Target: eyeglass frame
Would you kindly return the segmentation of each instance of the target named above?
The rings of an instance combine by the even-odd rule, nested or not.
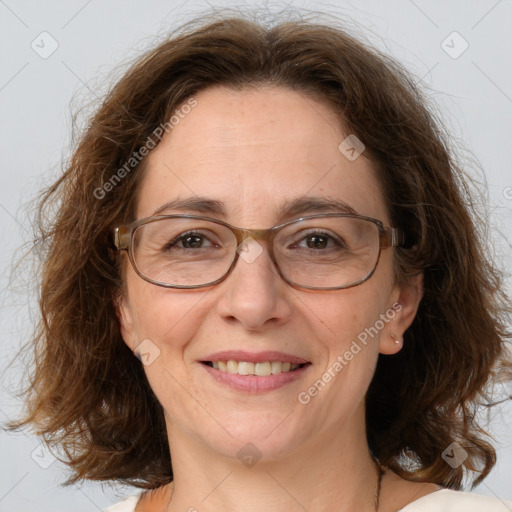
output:
[[[399,228],[387,227],[379,220],[372,217],[349,213],[323,213],[297,218],[266,229],[251,229],[239,228],[219,219],[187,214],[176,214],[149,216],[114,228],[114,245],[118,251],[126,251],[133,268],[137,275],[149,283],[166,288],[179,289],[192,289],[203,288],[216,285],[225,280],[235,267],[240,255],[238,248],[246,239],[250,238],[267,242],[269,255],[280,277],[288,284],[298,289],[319,290],[326,291],[346,289],[358,286],[372,277],[380,260],[381,250],[391,247],[403,247],[405,243],[405,233]],[[355,218],[371,222],[377,226],[379,233],[379,249],[375,265],[368,275],[354,283],[335,287],[317,287],[298,284],[286,278],[283,274],[280,267],[275,258],[273,241],[279,230],[289,225],[316,218],[329,218],[332,217]],[[177,218],[194,219],[212,222],[228,228],[235,236],[237,244],[233,260],[228,269],[221,277],[214,281],[208,283],[196,285],[174,285],[154,280],[143,274],[138,268],[134,259],[132,247],[134,233],[140,226],[169,218]]]

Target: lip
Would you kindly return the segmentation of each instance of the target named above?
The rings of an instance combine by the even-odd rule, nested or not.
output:
[[[276,375],[264,376],[230,374],[201,363],[200,365],[213,378],[218,382],[235,390],[248,392],[252,394],[259,394],[275,390],[295,381],[301,379],[312,365],[308,364],[293,371],[285,372]],[[264,360],[248,361],[249,362],[258,362],[269,361],[269,358]],[[254,357],[258,357],[262,354],[253,354]],[[246,361],[248,359],[238,359]],[[265,355],[270,353],[261,353]],[[296,361],[301,358],[295,358]],[[303,364],[299,362],[295,364]]]
[[[238,361],[258,363],[259,362],[274,361],[289,362],[293,364],[304,364],[309,362],[309,361],[293,355],[277,351],[265,351],[257,353],[237,350],[233,350],[229,351],[223,351],[214,353],[207,356],[201,360],[202,362],[225,361],[231,360]],[[263,377],[257,377],[261,379]]]

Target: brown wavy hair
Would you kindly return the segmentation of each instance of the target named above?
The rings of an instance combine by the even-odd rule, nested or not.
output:
[[[475,485],[486,476],[495,463],[495,452],[475,418],[475,409],[485,402],[487,385],[499,367],[511,368],[505,357],[510,311],[498,268],[486,255],[485,222],[478,214],[470,178],[454,156],[448,136],[432,107],[408,73],[398,64],[340,28],[306,19],[286,20],[268,28],[242,15],[217,19],[207,17],[186,26],[137,60],[110,90],[78,140],[67,169],[40,199],[38,247],[44,247],[40,291],[41,322],[30,345],[35,347],[35,367],[26,394],[27,414],[12,427],[32,425],[48,444],[61,446],[72,472],[70,482],[82,479],[115,480],[150,489],[170,482],[173,477],[162,408],[150,388],[140,363],[122,340],[114,305],[122,287],[123,260],[118,260],[112,248],[112,227],[134,220],[134,202],[144,167],[143,160],[111,187],[104,186],[146,142],[157,126],[167,122],[183,102],[207,87],[219,85],[235,89],[270,84],[290,88],[307,97],[319,99],[332,107],[344,128],[364,142],[382,188],[393,225],[406,231],[409,246],[395,250],[395,271],[397,283],[424,272],[424,295],[414,322],[404,335],[404,348],[396,356],[381,356],[367,395],[367,436],[373,456],[403,477],[459,489],[465,475],[472,475]],[[452,468],[440,455],[455,440],[470,454],[461,466]]]

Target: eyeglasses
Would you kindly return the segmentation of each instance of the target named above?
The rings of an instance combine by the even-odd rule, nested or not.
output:
[[[404,246],[404,233],[399,229],[386,227],[377,219],[358,215],[333,213],[308,216],[286,222],[268,229],[255,230],[238,228],[220,220],[195,215],[168,215],[148,217],[114,229],[114,241],[117,249],[127,251],[134,270],[143,279],[161,287],[190,289],[214,285],[224,280],[233,269],[240,257],[250,264],[264,251],[258,241],[263,241],[268,248],[270,258],[282,279],[294,287],[317,290],[336,290],[357,286],[370,278],[376,269],[382,248]]]

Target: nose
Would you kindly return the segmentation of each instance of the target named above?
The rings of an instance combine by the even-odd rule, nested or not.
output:
[[[290,300],[290,288],[279,275],[264,244],[249,238],[242,243],[238,250],[239,254],[238,261],[229,276],[219,285],[220,299],[217,304],[220,315],[227,321],[240,324],[246,329],[252,331],[263,330],[271,326],[275,326],[286,323],[290,318],[292,307]]]

